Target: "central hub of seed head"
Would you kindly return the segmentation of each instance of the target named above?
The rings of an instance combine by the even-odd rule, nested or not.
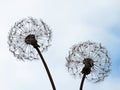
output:
[[[31,34],[29,35],[25,38],[25,42],[28,44],[31,44],[35,42],[36,41],[35,36],[36,35]]]
[[[86,58],[83,60],[83,64],[85,64],[85,66],[91,67],[95,64],[93,64],[93,60],[90,58]]]
[[[39,47],[39,44],[38,46],[37,41],[34,34],[29,34],[25,39],[25,43],[28,44],[33,45],[33,47]]]
[[[90,58],[85,58],[83,61],[84,66],[85,65],[82,70],[82,73],[87,75],[90,74],[91,70],[91,68],[94,64],[92,59]]]

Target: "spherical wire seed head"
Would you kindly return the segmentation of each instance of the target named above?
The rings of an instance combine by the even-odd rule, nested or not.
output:
[[[104,80],[105,77],[108,76],[108,75],[110,71],[111,62],[110,61],[110,57],[108,56],[108,52],[100,43],[90,42],[92,41],[87,41],[82,43],[76,44],[74,45],[69,52],[68,58],[67,56],[66,58],[66,62],[67,60],[66,66],[68,70],[68,72],[71,72],[69,73],[76,77],[81,77],[83,73],[86,73],[87,76],[85,77],[89,80],[93,82],[98,82]]]
[[[52,33],[48,26],[41,20],[38,20],[31,17],[27,17],[29,18],[25,18],[15,23],[13,27],[11,29],[9,33],[8,40],[9,49],[14,55],[16,57],[19,59],[24,60],[38,60],[38,54],[36,50],[35,51],[34,47],[39,47],[40,49],[40,51],[47,51],[47,50],[50,45],[51,39],[51,35]]]

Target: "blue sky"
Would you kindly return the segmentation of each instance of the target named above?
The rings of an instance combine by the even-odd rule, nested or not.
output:
[[[84,90],[120,90],[120,47],[119,49],[120,43],[120,5],[120,0],[0,0],[0,13],[1,11],[0,24],[1,22],[0,28],[1,32],[0,33],[0,84],[0,90],[52,90],[51,86],[41,61],[23,62],[16,59],[9,50],[7,42],[8,33],[10,29],[14,24],[18,20],[26,17],[31,16],[38,19],[40,18],[48,24],[52,30],[53,34],[52,40],[51,44],[53,45],[48,49],[48,51],[43,53],[44,56],[52,74],[54,80],[56,84],[57,90],[78,90],[81,78],[73,78],[67,71],[65,64],[66,62],[65,57],[67,57],[70,47],[76,43],[89,40],[101,43],[105,46],[108,51],[111,58],[112,63],[111,72],[109,76],[102,82],[96,84],[86,81],[85,80]]]

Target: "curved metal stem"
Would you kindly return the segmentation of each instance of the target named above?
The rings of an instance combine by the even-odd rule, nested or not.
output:
[[[53,80],[48,67],[40,51],[38,47],[35,47],[35,48],[37,51],[42,61],[47,73],[52,86],[53,90],[56,90],[56,88]]]
[[[80,89],[78,90],[83,90],[83,86],[86,75],[87,74],[83,74],[82,81],[81,79]]]

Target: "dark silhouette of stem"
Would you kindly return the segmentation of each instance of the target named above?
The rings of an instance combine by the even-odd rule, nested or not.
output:
[[[49,70],[47,65],[40,51],[38,47],[35,47],[35,48],[37,51],[42,61],[47,73],[52,86],[53,90],[56,90],[56,88],[53,80]]]
[[[80,90],[84,90],[82,89],[83,87],[84,82],[86,75],[87,74],[83,74],[83,75],[80,86]]]

